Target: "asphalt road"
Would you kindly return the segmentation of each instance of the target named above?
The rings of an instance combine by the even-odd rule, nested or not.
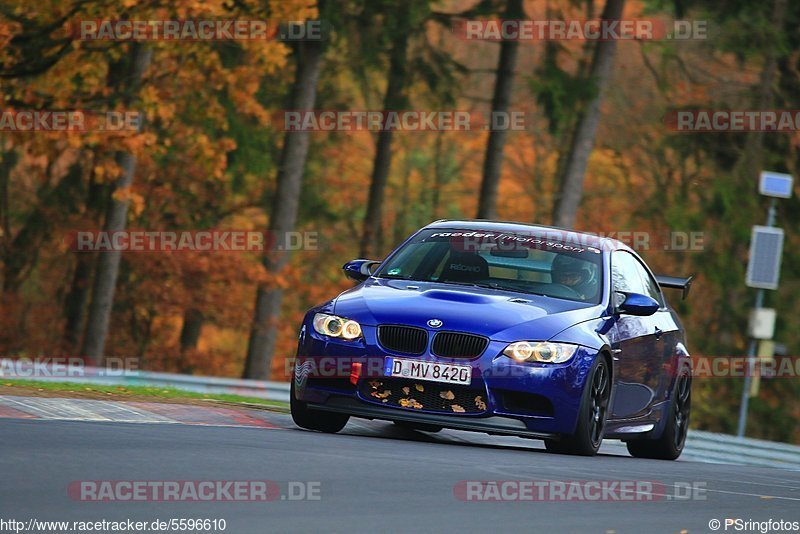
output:
[[[618,446],[605,447],[605,453],[591,459],[545,453],[539,442],[451,431],[433,434],[404,430],[382,422],[352,421],[341,435],[327,435],[295,429],[284,414],[274,415],[282,428],[254,428],[8,419],[0,420],[0,519],[80,521],[191,518],[226,519],[228,532],[517,532],[711,532],[708,521],[731,519],[800,521],[800,472],[702,463],[639,460],[626,456]],[[83,502],[68,495],[70,481],[268,480],[277,481],[285,498],[289,482],[318,482],[319,500],[275,500],[268,502]],[[651,501],[553,502],[466,502],[457,498],[453,487],[461,481],[507,480],[594,481],[631,480],[658,482],[661,494]],[[674,499],[674,492],[684,496],[691,485],[695,488],[693,499]]]

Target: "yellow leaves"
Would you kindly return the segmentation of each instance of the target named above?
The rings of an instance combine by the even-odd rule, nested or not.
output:
[[[176,110],[176,106],[174,103],[166,102],[161,102],[156,108],[156,114],[159,120],[165,123],[170,123],[174,117]]]
[[[155,107],[157,109],[164,105],[159,97],[159,92],[157,87],[147,83],[139,92],[139,98],[143,106],[149,108]],[[172,105],[174,108],[174,104],[165,104],[168,105]]]
[[[130,197],[130,202],[129,209],[132,216],[137,217],[142,214],[144,209],[145,205],[144,197],[139,194],[132,194]]]
[[[410,399],[400,399],[399,404],[403,407],[409,407],[415,409],[422,409],[423,405],[416,400],[412,398]]]
[[[141,214],[145,206],[144,197],[140,194],[133,192],[129,186],[125,188],[120,188],[115,190],[112,196],[113,199],[120,202],[129,202],[129,209],[134,217]]]
[[[317,14],[317,10],[314,2],[309,2],[301,0],[269,0],[269,11],[273,16],[273,20],[303,20],[316,18]]]

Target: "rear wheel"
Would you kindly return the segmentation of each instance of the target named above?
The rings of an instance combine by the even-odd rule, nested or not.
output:
[[[336,433],[343,429],[349,420],[349,415],[310,409],[305,401],[296,400],[294,379],[292,380],[290,388],[290,408],[292,418],[296,425],[306,429],[319,431],[329,433]]]
[[[678,458],[682,452],[688,432],[689,421],[691,406],[691,379],[688,368],[684,368],[676,381],[675,387],[670,405],[664,430],[658,439],[645,439],[629,441],[626,444],[629,452],[633,457],[654,459],[673,460]]]
[[[610,370],[606,359],[599,355],[596,360],[589,380],[583,392],[579,416],[575,433],[562,436],[560,440],[545,440],[545,445],[548,451],[557,453],[588,456],[596,454],[602,442],[604,429],[608,411],[611,388]]]

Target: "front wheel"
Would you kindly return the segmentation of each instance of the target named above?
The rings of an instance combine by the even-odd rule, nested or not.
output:
[[[598,356],[593,366],[591,374],[583,393],[580,410],[575,433],[562,436],[560,440],[545,440],[546,449],[550,452],[586,456],[594,456],[601,446],[608,411],[611,388],[610,370],[606,359],[602,356]]]
[[[674,460],[678,458],[682,452],[688,432],[689,421],[691,406],[691,378],[688,368],[684,368],[677,378],[669,408],[664,430],[659,438],[654,440],[650,439],[633,440],[626,443],[627,449],[632,456],[639,458]]]
[[[349,420],[349,415],[322,411],[310,409],[306,403],[296,398],[295,393],[295,386],[293,378],[290,388],[290,409],[292,418],[295,424],[302,428],[319,431],[327,433],[336,433],[343,429]]]

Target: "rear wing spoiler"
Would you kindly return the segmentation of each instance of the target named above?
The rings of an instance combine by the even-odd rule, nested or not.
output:
[[[663,288],[678,289],[682,289],[682,297],[684,300],[687,296],[694,276],[684,277],[677,277],[662,275],[656,275],[655,277],[659,285]]]

